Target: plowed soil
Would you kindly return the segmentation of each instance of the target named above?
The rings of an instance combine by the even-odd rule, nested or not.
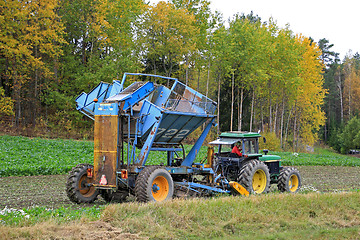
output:
[[[65,191],[65,184],[67,179],[67,175],[51,175],[47,176],[8,177],[4,178],[0,178],[0,209],[2,209],[6,206],[9,208],[21,208],[35,206],[43,206],[51,208],[55,208],[63,206],[68,207],[76,207],[74,208],[85,206],[75,204],[69,201]],[[322,192],[330,192],[345,191],[360,190],[360,167],[343,167],[321,166],[299,166],[298,168],[301,174],[302,180],[302,191],[307,192],[317,191]],[[100,196],[93,204],[101,205],[106,203]],[[272,190],[276,190],[276,186],[272,186]]]

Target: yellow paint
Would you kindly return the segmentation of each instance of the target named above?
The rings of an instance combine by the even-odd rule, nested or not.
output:
[[[110,188],[115,188],[118,186],[114,185],[107,185],[93,184],[94,187],[100,187],[105,188],[103,187]]]
[[[116,154],[117,151],[105,151],[99,150],[101,151],[95,151],[94,149],[94,152],[101,153],[106,153],[104,152],[109,153],[114,153],[115,152]]]
[[[259,169],[254,173],[254,174],[252,182],[252,185],[254,192],[258,193],[262,193],[265,190],[267,181],[265,172],[263,170]]]
[[[297,176],[293,174],[293,175],[290,176],[288,184],[289,184],[289,188],[290,192],[294,192],[298,189],[299,185],[299,180]]]
[[[210,168],[212,168],[213,164],[214,151],[214,147],[208,147],[207,154],[207,162]]]
[[[229,184],[235,191],[244,196],[249,196],[249,193],[243,186],[236,182],[232,181],[230,182],[229,183]]]
[[[107,185],[100,185],[103,187],[109,187],[116,186],[116,171],[117,149],[117,142],[118,120],[118,116],[108,116],[99,115],[95,116],[94,131],[94,182],[97,186],[100,182],[102,175],[106,175]]]

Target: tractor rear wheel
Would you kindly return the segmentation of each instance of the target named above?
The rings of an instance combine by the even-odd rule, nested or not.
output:
[[[98,190],[93,186],[91,186],[93,179],[87,177],[87,169],[89,168],[93,169],[93,166],[89,164],[78,164],[77,166],[72,168],[69,175],[66,186],[66,191],[67,195],[72,202],[79,203],[90,203],[97,199],[98,194]]]
[[[145,202],[152,201],[159,202],[172,199],[174,190],[174,184],[171,176],[169,172],[159,166],[150,166],[144,168],[140,173],[137,178],[135,184],[135,194],[137,201],[141,202]]]
[[[250,160],[242,166],[238,179],[239,184],[246,188],[246,190],[250,193],[260,194],[269,192],[270,184],[270,176],[268,167],[262,162],[258,160]]]
[[[106,202],[111,203],[121,203],[125,201],[127,196],[129,196],[129,192],[124,190],[118,190],[114,192],[113,190],[108,190],[104,189],[99,191],[101,196]]]
[[[278,189],[282,192],[287,192],[294,193],[298,192],[301,186],[301,179],[299,171],[296,168],[292,167],[284,167],[281,171],[279,176],[278,185]]]

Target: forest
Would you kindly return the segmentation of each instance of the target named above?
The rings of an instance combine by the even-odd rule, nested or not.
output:
[[[332,146],[335,150],[345,153],[352,149],[360,147],[360,122],[358,118],[360,107],[360,54],[349,52],[343,60],[339,60],[339,54],[330,50],[333,46],[326,38],[316,41],[310,37],[291,31],[290,26],[279,27],[275,19],[263,19],[254,12],[237,14],[230,19],[224,19],[221,13],[210,11],[210,0],[179,0],[161,1],[156,5],[150,5],[142,0],[40,0],[32,1],[0,0],[0,131],[20,135],[88,139],[92,138],[92,121],[75,110],[75,98],[83,91],[88,92],[101,81],[108,82],[121,78],[124,72],[140,72],[175,77],[217,102],[218,112],[217,126],[212,130],[212,137],[223,131],[259,131],[276,143],[275,150],[303,151],[320,142]]]

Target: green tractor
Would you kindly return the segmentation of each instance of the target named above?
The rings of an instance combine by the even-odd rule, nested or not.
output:
[[[259,153],[259,140],[261,136],[259,133],[249,132],[223,132],[217,140],[210,142],[211,145],[217,146],[217,153],[214,153],[213,160],[213,164],[215,171],[225,177],[230,182],[237,182],[250,193],[260,194],[269,192],[270,184],[277,184],[278,189],[282,192],[287,192],[294,193],[298,192],[301,186],[301,179],[299,171],[293,167],[281,167],[281,156],[269,155],[267,149],[263,150],[264,154]],[[237,154],[232,151],[237,144],[241,152],[240,154]],[[263,138],[265,143],[266,138]]]

